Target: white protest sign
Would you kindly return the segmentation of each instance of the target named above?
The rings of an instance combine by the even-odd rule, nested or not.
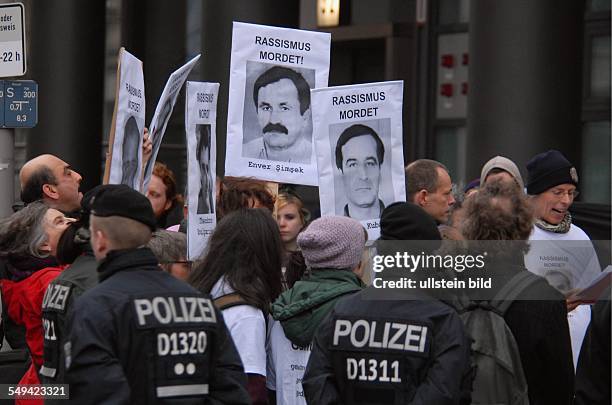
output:
[[[369,241],[376,239],[380,236],[379,223],[380,215],[385,206],[397,201],[405,201],[405,184],[402,133],[402,116],[403,82],[398,81],[385,82],[335,87],[312,90],[313,120],[313,130],[318,161],[320,206],[322,215],[340,215],[352,217],[360,221],[368,232]]]
[[[153,117],[149,127],[152,145],[152,154],[146,166],[144,176],[142,191],[146,192],[148,186],[165,131],[180,91],[187,77],[201,56],[197,55],[170,75],[163,90],[159,100]]]
[[[0,77],[23,76],[26,72],[25,26],[24,21],[24,7],[22,3],[11,3],[0,5]]]
[[[144,80],[142,62],[121,47],[119,62],[118,90],[116,102],[116,110],[114,124],[114,138],[112,142],[112,152],[110,171],[109,184],[125,184],[136,190],[140,191],[140,182],[142,170],[142,141],[145,118],[145,103]]]
[[[225,174],[229,176],[243,176],[278,182],[311,185],[317,185],[316,159],[313,149],[310,89],[327,86],[329,69],[331,35],[323,33],[234,22],[233,28],[227,132],[227,146]]]
[[[188,217],[187,226],[188,260],[197,259],[203,252],[209,238],[216,224],[215,193],[216,165],[216,114],[219,83],[187,82],[186,101],[186,115],[185,119],[188,167]]]

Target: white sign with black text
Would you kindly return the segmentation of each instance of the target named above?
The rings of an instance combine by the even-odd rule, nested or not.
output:
[[[152,153],[145,169],[143,184],[143,192],[146,192],[152,173],[165,131],[180,91],[189,74],[201,56],[197,55],[170,75],[162,92],[149,128],[152,145]]]
[[[317,185],[316,159],[313,146],[310,89],[328,86],[331,35],[327,33],[315,32],[234,22],[233,26],[227,132],[226,175],[252,177],[263,180],[294,184]]]
[[[0,4],[0,77],[6,77],[23,76],[26,72],[26,55],[25,26],[24,22],[25,18],[24,5],[21,3]]]
[[[343,215],[359,220],[368,232],[369,241],[376,239],[380,236],[379,221],[384,207],[396,201],[406,201],[402,133],[403,80],[386,82],[343,86],[312,90],[313,125],[319,177],[319,190],[321,215]]]
[[[188,167],[188,219],[187,226],[188,260],[195,260],[202,254],[209,238],[216,224],[215,190],[216,178],[216,118],[217,102],[219,87],[219,83],[187,82],[186,101],[186,135]]]
[[[142,142],[145,119],[145,102],[144,79],[142,62],[134,56],[122,48],[120,52],[120,67],[117,105],[114,138],[113,142],[109,184],[125,184],[138,191],[140,190],[140,182],[142,170]]]

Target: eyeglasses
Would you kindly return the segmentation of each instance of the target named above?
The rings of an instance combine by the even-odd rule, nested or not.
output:
[[[158,264],[163,265],[182,264],[183,264],[189,267],[190,269],[192,266],[193,261],[188,261],[185,260],[181,261],[167,261],[161,262]]]
[[[568,197],[573,200],[573,199],[577,198],[580,193],[578,190],[574,190],[568,191],[555,189],[550,192],[559,200],[563,198],[563,196],[567,194]]]

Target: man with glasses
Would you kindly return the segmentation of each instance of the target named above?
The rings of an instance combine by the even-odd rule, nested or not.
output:
[[[595,251],[588,235],[573,223],[569,209],[578,195],[578,176],[575,168],[559,151],[549,150],[534,157],[527,163],[528,179],[526,188],[534,209],[535,223],[530,239],[530,249],[525,258],[525,265],[532,272],[546,278],[550,285],[566,295],[574,361],[575,367],[586,328],[590,319],[590,311],[587,305],[577,306],[579,301],[575,296],[578,291],[590,285],[602,271]]]
[[[159,229],[153,233],[153,235],[147,245],[153,252],[159,262],[159,266],[164,270],[180,280],[186,281],[191,271],[191,261],[186,260],[187,244],[187,239],[185,234],[180,232],[175,232]]]

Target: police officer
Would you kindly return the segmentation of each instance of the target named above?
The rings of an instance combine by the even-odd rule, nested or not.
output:
[[[443,303],[407,292],[377,291],[369,288],[340,300],[319,328],[313,342],[312,351],[303,380],[303,386],[308,403],[325,404],[337,403],[350,404],[459,404],[466,390],[462,383],[469,372],[469,342],[458,314],[452,309]],[[395,203],[384,209],[381,218],[381,239],[400,240],[441,240],[434,221],[423,209],[411,203]],[[392,294],[398,295],[398,300],[382,299]]]
[[[63,349],[66,338],[66,315],[76,299],[89,289],[98,284],[97,263],[90,244],[89,225],[90,206],[91,197],[103,186],[97,186],[88,192],[81,201],[81,211],[80,220],[72,224],[63,234],[58,247],[58,259],[61,263],[72,262],[72,264],[50,283],[46,290],[42,305],[44,359],[39,374],[42,382],[48,384],[57,384],[64,383],[65,361]],[[53,399],[48,399],[46,403],[53,403]]]
[[[66,381],[69,385],[71,401],[81,404],[173,404],[218,403],[247,404],[249,400],[246,390],[246,377],[238,354],[219,312],[215,309],[209,296],[204,295],[160,269],[152,252],[145,247],[155,227],[155,220],[151,205],[147,198],[125,185],[108,185],[103,187],[92,197],[90,221],[91,244],[97,261],[100,283],[83,294],[75,303],[68,316],[68,338],[64,349],[66,356]]]

